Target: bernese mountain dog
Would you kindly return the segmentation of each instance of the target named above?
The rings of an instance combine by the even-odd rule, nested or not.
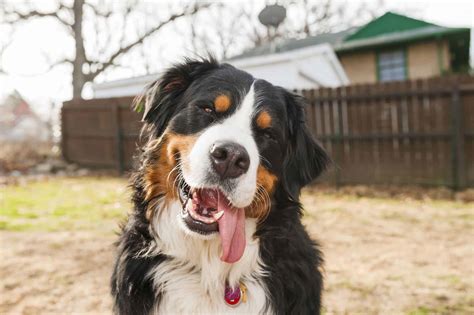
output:
[[[327,154],[311,135],[305,123],[303,98],[226,64],[208,58],[189,60],[170,68],[135,101],[136,108],[142,109],[144,126],[138,164],[131,178],[133,209],[121,230],[117,248],[117,257],[111,282],[115,313],[123,315],[158,314],[320,314],[323,280],[321,271],[323,258],[317,243],[310,238],[301,222],[302,206],[299,200],[300,189],[318,176],[330,161]]]

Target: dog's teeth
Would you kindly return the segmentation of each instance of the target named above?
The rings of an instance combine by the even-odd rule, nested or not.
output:
[[[218,220],[223,216],[224,212],[223,210],[222,210],[218,212],[214,214],[213,213],[213,218],[216,220]]]

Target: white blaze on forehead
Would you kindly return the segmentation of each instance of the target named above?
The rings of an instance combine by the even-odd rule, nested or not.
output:
[[[236,125],[237,128],[246,133],[251,134],[251,123],[254,111],[255,95],[254,88],[254,84],[252,84],[249,91],[243,100],[241,106],[237,109],[235,113],[224,121],[222,125]]]
[[[235,189],[230,192],[223,191],[235,207],[243,207],[247,206],[252,202],[256,188],[256,175],[259,162],[259,155],[257,146],[253,137],[251,128],[255,101],[254,85],[252,85],[240,105],[234,113],[223,121],[204,130],[204,132],[199,136],[188,157],[189,169],[184,169],[183,174],[185,179],[188,184],[194,187],[208,187],[210,183],[206,182],[209,172],[213,172],[213,170],[209,156],[210,148],[217,142],[234,142],[243,146],[248,152],[250,159],[250,164],[247,172],[235,180]]]

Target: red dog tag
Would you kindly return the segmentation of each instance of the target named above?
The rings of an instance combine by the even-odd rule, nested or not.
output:
[[[224,298],[227,305],[234,307],[239,305],[241,301],[246,302],[246,287],[242,284],[233,288],[226,284]]]

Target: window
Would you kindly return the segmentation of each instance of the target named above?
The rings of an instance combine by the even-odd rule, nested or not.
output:
[[[406,66],[406,56],[404,50],[400,49],[401,50],[388,51],[379,53],[377,58],[378,78],[380,82],[394,81],[399,80],[403,80],[407,79]]]

